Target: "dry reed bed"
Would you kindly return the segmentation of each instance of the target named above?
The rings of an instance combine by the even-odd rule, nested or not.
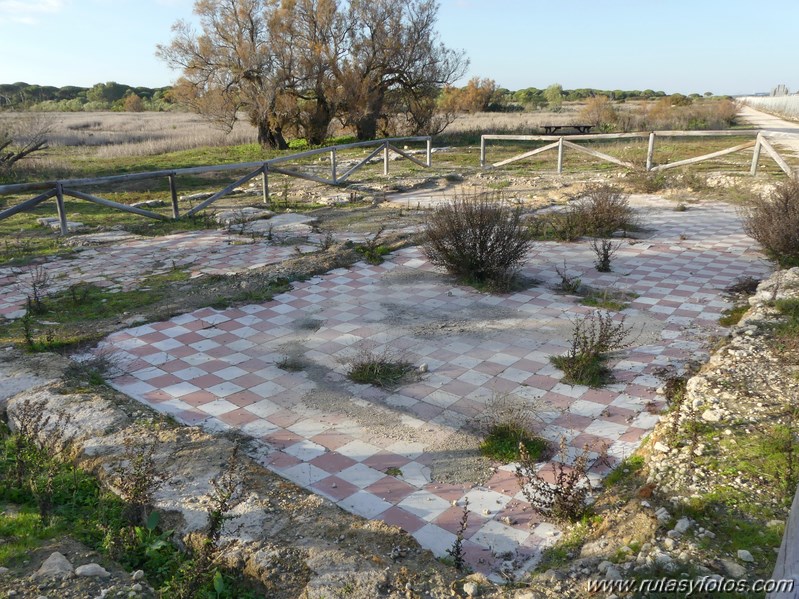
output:
[[[52,148],[82,148],[88,150],[91,155],[98,158],[114,158],[153,155],[208,146],[236,145],[255,142],[256,130],[245,121],[237,122],[232,131],[227,133],[213,126],[199,115],[183,112],[147,112],[37,113],[32,117],[30,113],[0,112],[0,129],[22,119],[33,118],[46,120],[51,129],[48,140]]]
[[[739,100],[753,108],[794,120],[799,119],[799,95],[794,95],[790,96],[770,97],[761,97],[755,96],[742,98]]]

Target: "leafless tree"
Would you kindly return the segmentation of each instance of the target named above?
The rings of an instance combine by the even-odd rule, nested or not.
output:
[[[53,128],[53,120],[51,116],[40,113],[25,113],[12,120],[8,120],[5,127],[0,126],[0,173],[7,172],[19,161],[33,153],[48,148],[47,139]]]

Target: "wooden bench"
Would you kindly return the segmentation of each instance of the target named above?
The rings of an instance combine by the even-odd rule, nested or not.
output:
[[[562,129],[576,129],[578,134],[585,134],[589,133],[593,125],[575,124],[569,125],[543,125],[545,135],[553,134]]]

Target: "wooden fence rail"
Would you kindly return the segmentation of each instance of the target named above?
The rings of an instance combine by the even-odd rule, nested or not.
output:
[[[180,219],[176,178],[180,176],[243,170],[250,170],[247,174],[209,197],[188,211],[186,215],[191,216],[206,208],[238,187],[256,177],[260,176],[264,203],[269,203],[269,186],[268,177],[270,172],[312,181],[328,185],[338,185],[346,180],[382,152],[384,176],[389,174],[389,157],[392,152],[420,166],[429,168],[432,164],[432,138],[428,136],[417,136],[351,143],[310,150],[263,161],[220,165],[192,167],[99,177],[0,185],[0,196],[5,195],[41,191],[39,195],[15,205],[0,212],[0,221],[21,212],[31,210],[43,202],[55,197],[61,232],[67,234],[67,223],[63,196],[69,196],[98,204],[118,210],[160,220],[170,220],[168,216],[120,203],[75,189],[79,187],[109,185],[164,177],[168,178],[172,211],[171,219]],[[315,175],[288,168],[288,163],[321,154],[330,154],[330,178]],[[343,150],[373,146],[377,147],[364,158],[360,159],[343,174],[338,174],[338,153]],[[426,142],[425,161],[418,159],[398,147],[399,142]]]
[[[487,142],[492,140],[511,141],[549,141],[553,143],[517,155],[489,165],[494,168],[503,166],[557,148],[557,173],[562,174],[564,148],[568,148],[629,169],[635,169],[636,165],[595,150],[578,145],[575,141],[608,141],[626,139],[648,139],[647,156],[645,165],[641,165],[647,171],[657,172],[697,163],[754,147],[750,175],[756,175],[761,149],[764,149],[783,171],[790,176],[794,176],[794,171],[763,135],[763,130],[718,130],[716,131],[664,131],[582,135],[565,138],[561,136],[545,135],[504,135],[494,134],[481,136],[480,163],[482,168],[487,168]],[[670,163],[655,165],[656,138],[661,137],[675,138],[688,137],[749,137],[754,136],[756,140],[711,153]]]

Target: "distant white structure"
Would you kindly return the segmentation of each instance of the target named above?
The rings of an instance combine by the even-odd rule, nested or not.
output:
[[[770,95],[773,97],[779,97],[789,95],[789,90],[785,84],[780,84],[773,88]]]

